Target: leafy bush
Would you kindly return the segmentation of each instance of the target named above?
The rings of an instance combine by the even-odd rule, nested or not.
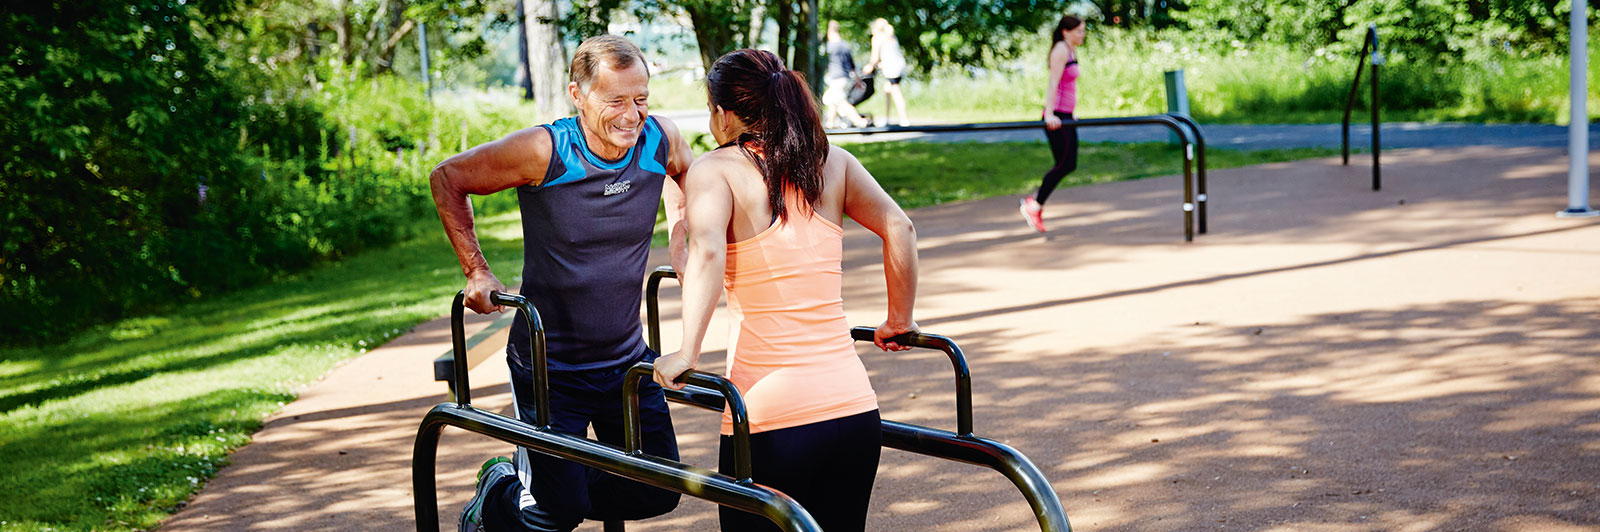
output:
[[[431,106],[418,85],[389,78],[358,80],[335,58],[302,69],[256,60],[249,47],[234,42],[242,19],[240,2],[177,2],[140,6],[106,2],[22,4],[0,15],[0,29],[16,43],[0,50],[0,104],[13,111],[0,123],[1,152],[0,209],[0,344],[34,343],[83,325],[269,280],[279,274],[401,240],[435,224],[426,173],[443,156],[535,122],[522,108],[458,101],[447,95]],[[504,211],[512,202],[492,197],[479,208]]]

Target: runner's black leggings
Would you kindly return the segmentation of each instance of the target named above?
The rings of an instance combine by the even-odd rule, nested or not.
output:
[[[826,532],[863,532],[881,448],[881,421],[878,410],[795,427],[750,434],[753,481],[775,489],[797,500]],[[721,506],[719,512],[722,532],[776,532],[781,530],[765,517]],[[734,464],[733,440],[731,436],[722,436],[719,455],[721,471],[732,473]]]
[[[1041,185],[1036,193],[1035,198],[1038,203],[1044,204],[1050,195],[1062,179],[1076,169],[1079,149],[1079,142],[1076,127],[1070,126],[1064,126],[1055,130],[1046,129],[1045,133],[1054,159],[1054,165],[1043,177]],[[1055,111],[1055,115],[1064,121],[1073,120],[1073,115],[1067,112]]]

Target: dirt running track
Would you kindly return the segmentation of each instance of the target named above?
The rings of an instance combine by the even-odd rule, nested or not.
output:
[[[1417,531],[1432,530],[1539,531],[1600,530],[1600,219],[1556,219],[1565,202],[1565,152],[1546,148],[1410,149],[1384,154],[1385,190],[1370,192],[1366,163],[1341,168],[1336,157],[1212,172],[1211,234],[1182,243],[1178,178],[1168,177],[1059,191],[1047,212],[1048,237],[1026,230],[1010,197],[916,210],[923,272],[916,317],[923,328],[958,340],[972,363],[977,433],[1023,450],[1052,480],[1077,530]],[[448,347],[447,325],[437,320],[336,370],[284,408],[164,530],[414,530],[410,470],[411,446],[421,414],[444,398],[445,385],[431,381],[430,360]],[[998,473],[886,449],[872,503],[870,530],[1037,531],[1024,500]],[[862,349],[886,418],[954,429],[953,389],[944,355],[930,350],[888,354]],[[442,441],[439,474],[442,527],[450,531],[481,459],[510,450],[504,445],[450,428]],[[846,231],[846,303],[853,324],[875,325],[882,320],[882,276],[875,238],[854,224]],[[715,467],[715,417],[709,412],[673,405],[685,461]],[[714,506],[687,498],[674,514],[629,525],[630,531],[716,530]],[[504,365],[492,360],[473,371],[476,405],[504,411],[509,401]],[[678,289],[664,290],[665,345],[678,345]],[[720,370],[724,322],[716,322],[706,369]]]

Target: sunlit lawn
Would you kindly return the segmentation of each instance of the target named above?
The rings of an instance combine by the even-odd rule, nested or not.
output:
[[[422,321],[446,313],[450,295],[460,288],[462,276],[441,230],[431,236],[362,255],[260,287],[186,306],[170,313],[127,320],[79,334],[62,344],[40,349],[11,349],[0,354],[0,493],[0,530],[125,530],[153,528],[225,464],[229,452],[247,442],[264,417],[295,397],[295,392],[338,364],[401,334]],[[520,270],[520,232],[515,214],[498,216],[479,227],[487,256],[505,281],[511,284]]]
[[[339,363],[400,335],[421,322],[444,314],[451,294],[460,288],[462,276],[441,230],[388,249],[370,252],[249,290],[212,298],[167,313],[134,318],[83,332],[53,347],[0,350],[0,494],[0,530],[128,530],[153,528],[226,464],[228,453],[248,441],[262,419]],[[1051,160],[1044,143],[879,143],[846,145],[906,208],[1030,191]],[[1085,144],[1079,169],[1062,186],[1072,186],[1178,173],[1181,165],[1172,145],[1152,144]],[[509,285],[520,280],[520,229],[515,213],[480,221],[480,235],[490,262]],[[1331,149],[1242,152],[1213,149],[1207,156],[1212,169],[1333,154]]]

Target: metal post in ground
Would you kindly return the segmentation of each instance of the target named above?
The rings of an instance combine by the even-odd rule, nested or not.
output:
[[[1372,48],[1370,85],[1371,83],[1371,114],[1372,130],[1371,134],[1373,155],[1372,174],[1372,191],[1380,190],[1381,186],[1379,156],[1380,158],[1380,119],[1379,72],[1384,60],[1379,48],[1379,43],[1376,31],[1376,25],[1369,25],[1369,37]]]
[[[1588,158],[1588,121],[1586,105],[1587,91],[1587,44],[1586,3],[1578,0],[1571,0],[1569,58],[1569,94],[1571,105],[1569,128],[1569,183],[1568,208],[1557,213],[1557,217],[1571,217],[1575,218],[1600,216],[1600,212],[1589,206]]]
[[[428,99],[431,100],[431,81],[426,29],[425,23],[419,21],[418,26],[418,42],[421,67],[422,80],[425,87],[425,93]]]

